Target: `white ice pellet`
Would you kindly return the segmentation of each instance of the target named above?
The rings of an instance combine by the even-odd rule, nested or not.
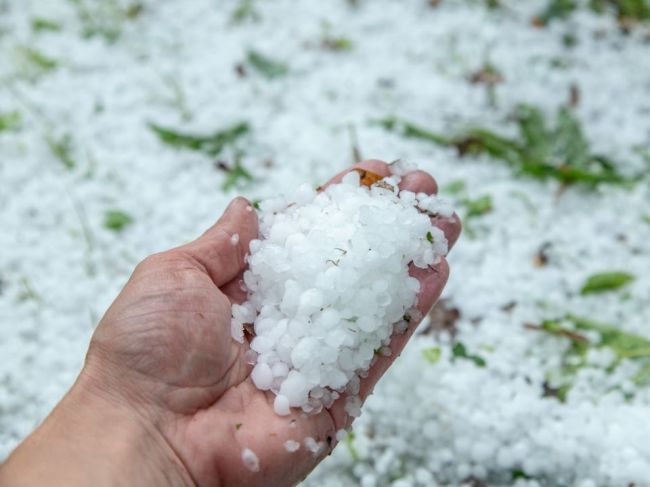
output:
[[[285,396],[280,394],[275,397],[274,404],[274,409],[275,413],[281,416],[287,416],[290,412],[290,406],[288,398]]]
[[[402,159],[398,159],[390,163],[391,173],[397,176],[403,176],[417,169],[416,165]]]
[[[253,382],[257,388],[263,390],[267,390],[271,388],[273,377],[272,371],[268,364],[264,363],[258,363],[254,368],[251,374],[251,378]]]
[[[324,447],[324,442],[317,442],[314,438],[310,437],[306,437],[304,440],[304,444],[306,449],[312,453],[313,455],[317,455],[321,452]]]
[[[241,457],[244,464],[247,469],[253,472],[259,472],[260,468],[260,464],[259,459],[255,453],[251,449],[245,448],[242,452]]]
[[[300,447],[300,443],[294,440],[289,440],[284,443],[284,445],[285,449],[289,452],[293,452],[297,451]]]
[[[357,396],[349,396],[346,400],[344,409],[350,416],[355,418],[360,416],[361,412],[361,399]]]
[[[232,307],[233,336],[239,341],[243,341],[243,325],[253,323],[254,335],[249,347],[257,354],[251,380],[260,389],[275,392],[274,410],[280,415],[290,415],[290,407],[300,407],[305,413],[315,413],[331,405],[344,390],[353,397],[345,403],[348,414],[355,417],[360,415],[359,380],[375,360],[375,349],[387,356],[389,336],[406,330],[409,321],[417,322],[419,318],[414,307],[420,287],[419,281],[409,276],[409,264],[424,268],[436,264],[448,249],[443,232],[433,226],[426,212],[440,204],[436,196],[398,191],[399,176],[386,178],[370,188],[360,185],[360,174],[354,170],[343,177],[342,182],[317,193],[310,186],[300,186],[292,199],[278,198],[262,202],[260,214],[260,239],[251,241],[248,269],[242,276],[248,290],[248,300]]]

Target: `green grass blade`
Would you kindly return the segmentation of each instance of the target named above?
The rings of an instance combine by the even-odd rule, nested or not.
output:
[[[581,294],[585,295],[587,294],[600,293],[619,289],[620,288],[635,280],[635,276],[626,272],[605,272],[592,275],[586,281],[581,290]]]

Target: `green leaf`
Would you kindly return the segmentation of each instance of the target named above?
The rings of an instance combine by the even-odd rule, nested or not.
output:
[[[549,136],[552,146],[552,152],[551,157],[555,158],[558,162],[573,166],[586,167],[591,159],[588,143],[584,136],[579,122],[573,115],[569,109],[563,107],[558,113],[555,130]]]
[[[638,385],[643,385],[647,386],[650,382],[650,362],[648,362],[638,371],[632,379],[633,382]]]
[[[630,19],[645,20],[650,19],[650,5],[644,0],[620,0],[614,1],[610,0],[610,3],[614,3],[617,8],[618,17],[622,19]]]
[[[76,161],[72,158],[73,146],[73,141],[72,137],[68,132],[59,137],[55,137],[51,135],[46,136],[45,140],[49,147],[51,152],[57,160],[58,159],[66,169],[71,170],[76,166]]]
[[[627,332],[615,326],[600,323],[573,315],[569,315],[568,319],[573,322],[577,330],[587,330],[597,332],[600,336],[600,342],[597,346],[604,347],[609,347],[620,358],[645,358],[650,357],[650,339],[644,337],[633,333]]]
[[[21,121],[21,117],[20,113],[16,111],[11,111],[13,112],[0,113],[0,132],[13,130],[17,129],[20,125]]]
[[[499,135],[486,129],[476,128],[468,131],[466,136],[460,137],[454,140],[453,145],[456,146],[461,156],[467,154],[479,154],[486,153],[496,159],[501,159],[516,168],[520,165],[523,157],[521,148],[518,142]]]
[[[520,105],[517,110],[517,117],[519,128],[523,141],[523,145],[527,147],[527,158],[542,160],[548,157],[550,150],[549,143],[550,136],[546,129],[544,117],[540,109],[529,105]]]
[[[289,69],[287,65],[279,61],[270,58],[254,50],[249,50],[247,54],[247,62],[257,71],[261,74],[270,79],[287,75],[289,73]]]
[[[134,220],[129,214],[121,210],[114,209],[110,210],[107,210],[104,217],[104,226],[108,229],[117,232],[121,232],[128,226],[132,224]]]
[[[414,138],[431,142],[444,146],[449,146],[453,144],[451,140],[445,137],[422,128],[410,122],[401,121],[394,117],[388,117],[376,122],[386,130],[393,131],[402,136],[409,138]]]
[[[349,431],[345,439],[345,443],[348,450],[353,460],[353,461],[357,461],[361,458],[360,457],[356,448],[354,444],[355,437],[355,433],[353,431]]]
[[[485,367],[486,363],[485,359],[477,355],[473,355],[468,353],[465,346],[461,342],[457,342],[452,349],[452,353],[453,357],[458,358],[466,359],[471,361],[475,363],[479,367]]]
[[[452,181],[443,187],[441,188],[441,192],[446,194],[455,195],[465,191],[466,187],[465,181],[461,179],[456,180]]]
[[[650,376],[650,339],[633,333],[627,332],[618,327],[606,324],[599,323],[592,320],[568,314],[563,320],[545,320],[541,326],[527,325],[528,329],[539,330],[571,341],[571,347],[564,352],[562,371],[562,382],[554,395],[563,402],[571,387],[576,373],[587,365],[586,357],[589,347],[602,348],[608,348],[614,353],[616,360],[607,371],[613,370],[625,359],[637,361],[643,365],[632,379],[637,384],[646,384]],[[590,342],[586,335],[580,333],[586,331],[597,334],[598,339]],[[572,328],[566,325],[574,325]]]
[[[27,47],[19,48],[19,52],[25,61],[26,62],[43,72],[48,72],[57,69],[59,65],[58,61],[47,56],[33,48]]]
[[[252,0],[240,0],[237,6],[233,11],[231,15],[232,22],[239,23],[250,20],[256,21],[259,20],[259,16],[254,7],[254,4]]]
[[[112,44],[118,40],[122,33],[125,24],[138,18],[144,9],[144,4],[139,1],[124,2],[117,0],[104,0],[100,1],[90,0],[69,0],[76,8],[82,31],[82,36],[85,38],[99,37],[104,39],[107,43]]]
[[[650,3],[646,0],[591,0],[589,6],[594,11],[598,13],[606,13],[609,6],[611,8],[620,20],[637,20],[641,21],[650,19]]]
[[[546,7],[537,17],[542,24],[545,25],[555,19],[565,19],[571,15],[577,7],[575,0],[551,0]]]
[[[588,142],[584,136],[579,122],[568,109],[561,109],[558,113],[555,126],[551,127],[546,124],[541,109],[527,105],[518,106],[516,121],[520,132],[518,138],[510,138],[495,133],[489,129],[477,127],[469,129],[456,137],[445,137],[394,117],[388,117],[377,122],[384,128],[403,136],[428,141],[438,145],[456,147],[460,156],[486,154],[497,160],[507,163],[516,173],[541,180],[554,179],[564,184],[581,184],[588,187],[593,187],[601,183],[632,185],[636,178],[627,178],[618,173],[615,163],[602,155],[591,153]]]
[[[251,130],[247,122],[241,122],[232,126],[209,135],[194,135],[179,132],[173,129],[163,127],[153,123],[149,124],[150,129],[157,135],[162,142],[176,148],[183,148],[202,152],[212,157],[219,155],[225,147],[234,145],[236,141]]]
[[[323,46],[324,47],[329,50],[337,52],[348,51],[352,50],[355,44],[349,39],[345,37],[325,37],[322,42]]]
[[[600,293],[618,289],[635,280],[635,276],[626,272],[606,272],[595,274],[589,277],[581,289],[581,294],[585,295],[587,294]]]
[[[533,478],[532,477],[525,473],[525,471],[521,469],[517,469],[512,471],[512,480],[521,479],[529,480]]]
[[[467,199],[463,201],[463,205],[464,205],[467,211],[465,217],[470,218],[480,216],[490,212],[493,208],[493,204],[492,199],[490,195],[485,195],[475,199]]]
[[[422,354],[425,359],[432,364],[436,363],[440,360],[441,356],[441,349],[438,347],[432,347],[430,348],[424,349],[422,350]]]
[[[222,189],[225,191],[232,189],[243,183],[253,181],[254,179],[252,175],[237,161],[233,167],[228,171],[226,178],[222,184]]]
[[[32,285],[31,281],[26,277],[22,275],[19,279],[19,282],[22,288],[20,292],[18,293],[17,298],[19,302],[31,300],[39,302],[42,301],[42,298]]]
[[[46,18],[36,17],[31,20],[31,27],[34,32],[57,32],[61,30],[61,24],[55,21]]]

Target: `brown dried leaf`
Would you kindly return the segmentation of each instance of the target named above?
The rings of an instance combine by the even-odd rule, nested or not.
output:
[[[545,267],[548,263],[550,258],[548,254],[548,250],[549,250],[552,244],[546,241],[539,249],[533,258],[533,265],[538,268]]]
[[[503,79],[502,75],[492,68],[488,67],[484,67],[471,75],[469,79],[471,83],[476,84],[484,84],[490,86],[502,83]]]
[[[564,337],[572,341],[576,342],[585,343],[589,343],[588,338],[583,335],[573,331],[564,329],[556,330],[551,332],[543,327],[539,325],[531,323],[525,323],[524,328],[534,331],[540,331]]]
[[[456,324],[461,315],[460,310],[451,304],[450,300],[444,298],[439,300],[437,304],[432,309],[429,314],[430,321],[428,327],[422,332],[425,334],[433,334],[445,331],[454,336],[457,332]]]
[[[383,176],[373,172],[364,169],[358,168],[353,169],[360,175],[360,184],[369,187],[383,179]]]

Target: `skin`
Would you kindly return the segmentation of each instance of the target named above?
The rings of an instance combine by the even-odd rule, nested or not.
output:
[[[251,367],[244,358],[249,343],[239,344],[230,337],[231,304],[246,298],[240,286],[249,242],[258,235],[257,216],[246,199],[235,198],[217,223],[196,240],[181,247],[150,256],[137,266],[127,284],[103,317],[92,338],[84,366],[75,384],[38,429],[27,438],[0,468],[0,486],[70,485],[235,486],[292,485],[300,481],[336,446],[335,432],[352,424],[344,409],[345,395],[328,410],[308,416],[292,409],[291,416],[277,416],[273,409],[274,394],[256,389],[250,378]],[[450,273],[446,260],[429,269],[411,268],[411,274],[422,283],[417,306],[424,316],[439,297]],[[365,399],[383,374],[396,359],[419,323],[413,321],[406,332],[391,339],[391,357],[379,357],[361,384],[360,397]],[[402,178],[401,189],[432,194],[437,191],[436,182],[429,174],[417,170]],[[283,443],[290,439],[300,442],[309,435],[325,445],[317,456],[302,446],[296,453],[287,453]],[[456,215],[451,219],[433,221],[444,230],[451,247],[460,235],[460,221]],[[243,448],[251,448],[259,458],[260,472],[248,470],[240,457]],[[386,163],[372,160],[353,165],[386,176],[391,172]],[[334,177],[328,184],[337,183],[349,169]],[[240,236],[237,244],[230,241],[233,234]]]

